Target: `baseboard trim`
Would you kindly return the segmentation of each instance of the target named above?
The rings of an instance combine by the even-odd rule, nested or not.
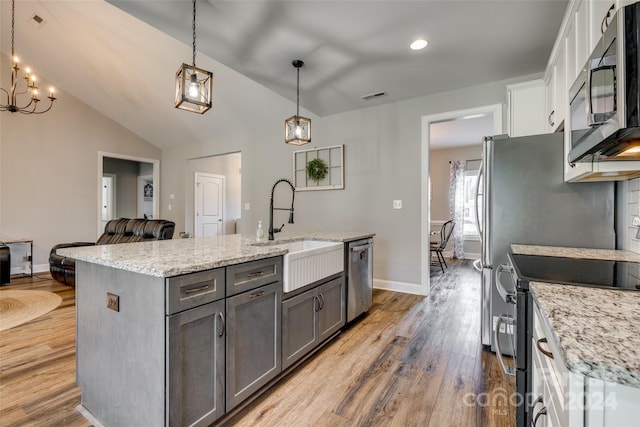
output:
[[[38,265],[34,265],[33,268],[33,274],[38,273],[45,272],[49,271],[49,264],[42,264]],[[25,268],[21,266],[17,266],[16,268],[15,266],[11,268],[10,274],[13,275],[27,274],[28,276],[28,270],[25,271]]]
[[[379,279],[373,279],[373,286],[375,289],[379,289],[399,292],[412,294],[419,295],[427,295],[427,291],[419,284],[405,282],[391,281]]]

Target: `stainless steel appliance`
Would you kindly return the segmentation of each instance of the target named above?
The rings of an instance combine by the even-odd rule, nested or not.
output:
[[[372,283],[373,239],[369,238],[351,242],[348,245],[348,264],[347,279],[348,283],[347,296],[347,322],[350,322],[363,313],[369,310],[372,304]]]
[[[570,108],[568,126],[570,130],[571,150],[569,156],[569,162],[608,160],[629,160],[640,159],[640,53],[637,46],[640,41],[640,3],[635,3],[618,10],[569,92]]]
[[[502,276],[509,274],[511,291],[504,290],[506,299],[514,302],[516,354],[513,370],[516,377],[516,395],[526,397],[516,408],[516,427],[534,426],[533,406],[538,396],[532,395],[532,377],[529,368],[532,364],[533,314],[532,298],[529,292],[529,282],[534,281],[549,282],[560,285],[570,285],[604,287],[612,289],[640,291],[640,279],[636,276],[639,267],[637,263],[606,260],[582,259],[515,254],[509,253],[507,265],[501,267]],[[500,287],[504,277],[497,283]]]
[[[481,334],[482,344],[496,351],[499,344],[504,354],[514,354],[513,336],[514,306],[504,301],[496,284],[496,274],[500,266],[507,263],[507,254],[511,244],[522,244],[602,248],[611,249],[615,247],[614,215],[614,182],[600,182],[571,184],[563,182],[563,133],[548,134],[516,138],[501,136],[485,138],[483,145],[482,182],[477,191],[479,200],[475,205],[482,207],[481,222],[482,257],[479,267],[482,273],[482,288]],[[498,333],[494,335],[495,325],[500,319],[503,324],[498,327]]]

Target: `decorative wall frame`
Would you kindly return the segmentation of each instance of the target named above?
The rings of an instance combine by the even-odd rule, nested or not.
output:
[[[344,145],[338,145],[329,147],[315,148],[297,151],[293,152],[293,181],[296,191],[332,190],[339,189],[344,189]],[[328,168],[325,178],[315,182],[307,173],[307,166],[309,162],[316,158],[321,159]]]

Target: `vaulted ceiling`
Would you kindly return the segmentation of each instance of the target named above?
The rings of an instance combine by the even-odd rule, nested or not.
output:
[[[182,62],[191,63],[192,7],[190,0],[135,1],[103,0],[18,0],[16,6],[16,51],[56,85],[160,147],[169,147],[184,139],[222,136],[249,117],[256,117],[268,109],[289,109],[296,98],[296,73],[291,63],[294,58],[306,61],[301,71],[301,107],[319,117],[389,102],[397,101],[543,71],[566,9],[566,0],[383,0],[297,1],[265,0],[197,0],[197,64],[214,72],[216,107],[203,118],[173,109],[173,75]],[[10,0],[0,1],[1,51],[7,56],[10,51]],[[429,40],[429,45],[421,51],[409,50],[409,43],[419,37]],[[385,95],[366,102],[361,96],[383,91]],[[37,26],[32,18],[37,13],[45,22]]]

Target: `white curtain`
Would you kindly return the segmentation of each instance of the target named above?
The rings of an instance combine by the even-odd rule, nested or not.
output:
[[[456,223],[449,241],[452,249],[452,258],[464,259],[464,237],[463,233],[464,217],[464,185],[466,166],[466,161],[462,160],[460,161],[452,161],[450,164],[450,177],[449,202],[450,218]]]

